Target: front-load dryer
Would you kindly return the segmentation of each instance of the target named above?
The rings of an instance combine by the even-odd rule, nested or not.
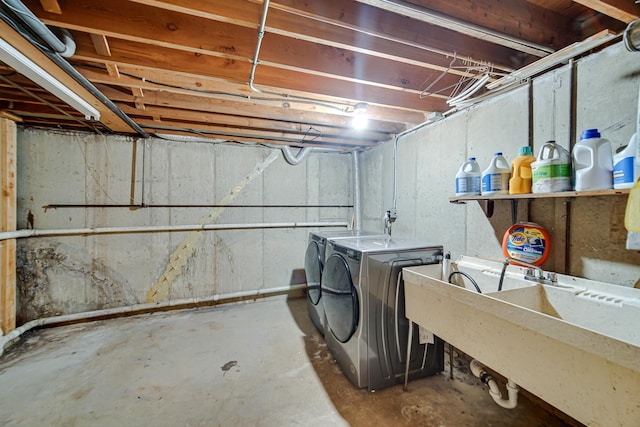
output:
[[[320,283],[325,260],[325,253],[326,243],[328,239],[336,240],[357,238],[365,236],[382,236],[378,233],[365,231],[347,230],[326,230],[322,231],[313,231],[309,233],[308,243],[305,255],[305,270],[307,286],[307,303],[309,316],[318,331],[324,334],[324,312],[321,300],[321,288]]]
[[[357,239],[327,241],[326,260],[321,282],[322,300],[325,316],[325,338],[328,348],[345,374],[356,387],[374,390],[404,382],[409,322],[404,313],[404,284],[402,278],[402,267],[438,263],[444,250],[441,245],[423,243],[410,240],[385,237],[364,237]],[[418,328],[414,328],[408,378],[413,379],[441,372],[444,368],[444,343],[437,336],[431,344],[420,344]]]

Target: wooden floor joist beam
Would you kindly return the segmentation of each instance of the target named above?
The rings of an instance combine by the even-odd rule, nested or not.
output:
[[[16,231],[16,124],[11,120],[4,118],[0,118],[0,183],[2,190],[0,197],[0,231]],[[16,325],[16,239],[0,241],[0,327],[2,331],[0,335],[5,334],[15,329]]]

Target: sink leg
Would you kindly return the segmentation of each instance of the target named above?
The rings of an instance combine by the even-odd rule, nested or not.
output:
[[[409,328],[407,344],[407,354],[405,364],[406,362],[405,371],[405,378],[403,390],[407,391],[408,380],[410,363],[411,357],[411,352],[413,332],[413,327],[414,325],[412,321],[409,321]]]
[[[454,364],[453,349],[453,345],[449,343],[449,352],[450,372],[450,379],[453,380],[454,378],[453,370]]]

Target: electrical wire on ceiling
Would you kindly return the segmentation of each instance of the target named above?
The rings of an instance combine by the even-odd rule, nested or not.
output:
[[[457,54],[454,53],[453,58],[448,67],[442,71],[435,79],[431,80],[434,74],[433,72],[423,83],[424,88],[419,95],[421,99],[436,94],[448,93],[446,104],[453,108],[444,114],[450,113],[465,107],[493,95],[504,91],[491,90],[486,86],[497,77],[503,77],[508,74],[494,71],[492,64],[462,59],[462,65],[453,65],[458,61]],[[437,89],[434,87],[453,69],[464,70],[463,74],[455,84],[451,84]],[[523,79],[516,78],[511,83],[521,83]],[[473,97],[479,93],[480,95]]]
[[[302,141],[293,138],[273,137],[265,135],[258,136],[242,134],[233,132],[215,131],[206,131],[187,128],[175,127],[159,125],[145,125],[145,128],[156,130],[165,130],[195,134],[206,138],[210,138],[210,135],[217,135],[229,137],[228,141],[236,141],[232,138],[246,138],[267,140],[277,142],[284,142],[288,144],[298,144]]]
[[[0,18],[15,31],[37,48],[93,96],[116,115],[142,137],[148,136],[144,130],[130,118],[114,103],[101,92],[74,68],[60,55],[60,51],[66,52],[68,47],[43,23],[23,4],[18,0],[12,0],[10,5],[7,0],[2,0],[0,11]]]
[[[228,134],[229,138],[219,139],[221,138],[212,138],[211,135],[221,135],[221,132],[210,132],[187,128],[180,128],[156,125],[154,126],[146,126],[150,129],[159,130],[167,130],[193,134],[198,136],[196,137],[157,133],[153,133],[152,136],[162,140],[173,141],[180,141],[181,137],[185,142],[199,142],[213,144],[238,144],[246,146],[261,146],[269,148],[282,148],[281,144],[276,145],[265,142],[251,142],[234,139],[240,137],[257,138],[251,135]],[[300,141],[292,138],[286,138],[286,140],[282,138],[268,137],[259,137],[262,139],[267,139],[276,142],[283,142],[289,144],[302,144],[311,142],[322,136],[321,132],[311,126]],[[353,151],[360,151],[361,147],[341,149],[335,148],[323,148],[313,147],[314,152],[332,152],[349,153]],[[313,131],[319,132],[311,139],[304,139]]]
[[[162,87],[187,91],[197,93],[220,96],[227,96],[231,98],[237,98],[245,100],[250,100],[281,103],[286,102],[293,102],[302,104],[315,105],[338,110],[342,112],[351,113],[355,111],[355,105],[347,104],[341,104],[352,109],[350,111],[332,104],[310,99],[291,98],[291,96],[283,95],[283,98],[276,98],[256,96],[246,95],[223,91],[217,91],[194,88],[166,83],[161,82],[137,75],[119,70],[119,74],[147,83]],[[102,71],[107,71],[106,67],[102,67],[97,65],[82,63],[72,63],[73,66],[79,68],[89,68],[98,69]]]
[[[492,74],[492,65],[464,59],[461,59],[462,65],[454,65],[458,60],[457,53],[454,52],[453,58],[447,68],[441,71],[439,75],[428,84],[421,92],[419,96],[421,99],[436,94],[440,94],[451,90],[448,96],[447,105],[454,105],[461,101],[470,97],[481,90]],[[436,90],[434,87],[452,70],[463,70],[462,75],[456,83]],[[432,75],[424,81],[423,86],[431,79]]]
[[[260,62],[259,59],[259,55],[263,38],[265,34],[266,23],[270,2],[270,0],[263,0],[263,5],[260,22],[258,27],[258,31],[255,49],[253,58],[251,62],[252,65],[249,77],[248,85],[252,92],[261,94],[272,95],[279,97],[281,97],[280,102],[283,100],[290,100],[294,102],[306,102],[317,103],[317,101],[313,99],[296,95],[282,94],[270,91],[264,91],[255,87],[255,75],[257,67]],[[331,102],[336,109],[345,113],[351,114],[356,112],[356,106],[363,103],[359,102],[354,105],[348,103],[336,102]],[[326,103],[318,104],[319,105],[329,106]],[[335,105],[339,105],[345,108],[335,107]]]
[[[73,121],[75,121],[82,125],[99,134],[102,135],[102,132],[90,122],[82,120],[59,107],[30,90],[19,84],[7,78],[5,74],[0,74],[0,80],[12,86],[35,99],[43,103],[69,118]]]

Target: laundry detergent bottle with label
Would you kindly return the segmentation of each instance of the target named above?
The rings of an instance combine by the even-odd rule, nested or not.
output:
[[[524,194],[531,193],[532,183],[532,173],[531,164],[537,160],[532,154],[531,147],[527,146],[519,148],[518,156],[512,161],[511,168],[511,178],[509,182],[509,194]]]
[[[509,182],[511,172],[509,164],[503,156],[501,152],[496,152],[487,169],[483,172],[481,180],[481,195],[502,194],[508,194]]]
[[[623,189],[632,188],[635,183],[640,177],[640,167],[636,164],[637,138],[635,132],[630,140],[628,145],[625,147],[613,157],[613,185],[615,189]]]
[[[480,195],[480,187],[481,173],[479,165],[477,162],[475,157],[469,157],[468,161],[467,161],[461,165],[457,174],[456,175],[456,196],[473,196]]]
[[[537,161],[531,164],[532,172],[532,193],[544,193],[568,191],[572,190],[571,177],[571,156],[569,152],[553,141],[547,141],[540,149]]]
[[[613,161],[610,141],[602,138],[597,129],[587,129],[583,133],[579,142],[575,144],[572,155],[573,157],[575,176],[575,191],[590,191],[611,189],[613,186]]]

